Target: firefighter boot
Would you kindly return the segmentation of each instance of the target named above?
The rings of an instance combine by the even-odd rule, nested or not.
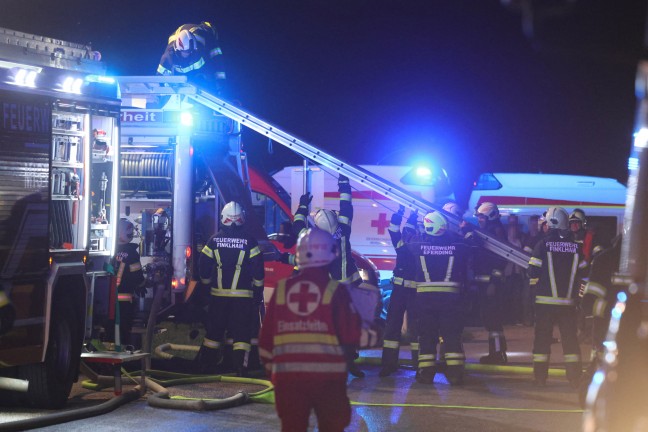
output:
[[[232,358],[236,373],[236,377],[248,377],[248,364],[249,352],[245,350],[241,349],[234,349],[232,354]]]
[[[415,378],[417,382],[424,384],[432,384],[436,373],[434,367],[425,367],[423,368],[419,368],[416,374]]]
[[[452,365],[453,366],[448,366],[445,375],[449,383],[453,386],[463,385],[464,371],[464,366]]]
[[[569,383],[572,388],[578,389],[581,380],[582,372],[582,366],[580,361],[578,362],[570,362],[566,363],[566,376]]]
[[[545,386],[547,379],[548,375],[549,363],[547,362],[534,362],[533,368],[534,370],[534,384],[537,386]]]
[[[447,369],[447,364],[445,356],[445,345],[442,337],[439,337],[439,342],[436,348],[436,372],[445,373]]]
[[[503,365],[507,363],[506,346],[506,341],[503,332],[490,332],[489,337],[489,354],[481,357],[479,362],[482,364],[499,365]]]
[[[385,340],[383,344],[382,359],[382,367],[379,373],[379,377],[386,377],[397,371],[398,367],[398,359],[399,351],[398,347],[399,341],[393,341]]]
[[[202,345],[199,351],[194,360],[197,364],[197,368],[198,372],[202,374],[206,374],[215,373],[221,360],[221,356],[220,349],[216,348],[212,348]]]
[[[415,343],[411,343],[410,347],[411,353],[411,357],[412,367],[414,370],[418,370],[418,363],[419,347],[419,343],[417,342]]]

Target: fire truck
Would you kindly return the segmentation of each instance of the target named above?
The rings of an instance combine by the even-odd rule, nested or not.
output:
[[[54,408],[63,406],[78,375],[81,346],[86,333],[86,314],[92,307],[91,293],[95,286],[107,285],[108,275],[104,268],[114,253],[117,191],[118,131],[120,101],[116,82],[105,77],[103,65],[89,48],[81,45],[0,28],[0,222],[0,284],[14,305],[16,313],[13,329],[0,338],[0,397],[24,401],[34,406]]]

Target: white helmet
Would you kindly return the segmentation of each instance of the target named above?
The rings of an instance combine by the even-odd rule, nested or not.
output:
[[[423,221],[425,229],[425,233],[432,236],[440,236],[444,234],[447,230],[447,219],[439,212],[433,211],[425,215]]]
[[[550,229],[568,230],[568,222],[569,216],[566,210],[560,207],[549,207],[546,213],[546,221]]]
[[[173,44],[175,51],[191,51],[196,49],[196,41],[195,36],[188,30],[184,29],[175,34],[175,38]]]
[[[454,202],[450,201],[443,205],[442,209],[447,212],[452,214],[458,217],[462,217],[463,213],[458,204]]]
[[[313,227],[304,232],[297,241],[296,252],[296,262],[299,269],[326,266],[332,262],[337,257],[337,245],[331,234],[318,228]]]
[[[330,210],[324,209],[320,209],[314,214],[313,218],[315,225],[320,229],[332,234],[337,230],[338,225],[338,221],[337,214]]]
[[[573,210],[573,211],[569,216],[569,222],[580,222],[583,227],[585,226],[586,222],[585,212],[582,210],[578,208],[577,208]]]
[[[120,244],[125,244],[131,242],[134,236],[134,226],[132,222],[125,218],[120,218],[118,226],[118,239]]]
[[[225,226],[242,226],[245,222],[245,212],[241,204],[235,201],[231,201],[224,206],[221,215],[221,223]]]
[[[498,220],[500,216],[499,210],[496,204],[489,202],[484,202],[476,208],[475,216],[481,215],[486,216],[489,221]]]

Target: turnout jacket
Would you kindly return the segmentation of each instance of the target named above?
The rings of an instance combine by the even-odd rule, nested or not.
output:
[[[144,293],[145,283],[145,279],[142,268],[138,251],[138,245],[135,243],[126,243],[124,244],[119,244],[114,259],[114,266],[117,278],[118,296],[118,301],[132,301],[133,293],[140,295]]]
[[[614,304],[617,294],[622,287],[613,283],[613,275],[619,268],[621,245],[621,237],[615,239],[611,248],[606,249],[594,258],[590,267],[589,277],[584,292],[582,302],[582,306],[585,316],[592,316],[606,319],[609,315],[609,309]]]
[[[498,256],[482,247],[475,247],[473,251],[472,267],[473,279],[476,283],[489,284],[498,284],[502,283],[505,269],[507,262]],[[496,221],[489,221],[485,230],[488,233],[494,236],[505,243],[506,239],[501,221]],[[474,246],[479,246],[481,241],[474,233],[472,229],[468,230],[464,238]]]
[[[552,229],[545,238],[536,245],[529,262],[528,272],[532,283],[537,280],[536,287],[536,304],[544,304],[562,306],[573,306],[579,293],[580,280],[587,270],[587,263],[584,258],[582,250],[582,245],[578,243],[571,232]]]
[[[402,215],[399,213],[394,213],[391,218],[388,230],[392,243],[396,253],[396,263],[393,271],[394,285],[402,285],[409,288],[415,288],[416,263],[412,254],[406,243],[402,239],[402,233],[400,227],[402,220]],[[416,230],[416,215],[415,213],[408,218],[406,225],[405,223],[403,230],[407,229]]]
[[[272,381],[327,380],[334,379],[347,380],[347,364],[343,347],[357,347],[360,341],[361,331],[360,317],[353,308],[350,296],[345,286],[327,276],[318,280],[307,278],[302,273],[280,281],[269,302],[259,337],[259,353],[267,369],[272,375]]]
[[[213,26],[208,22],[203,22],[199,24],[185,24],[181,26],[169,37],[167,46],[161,58],[157,71],[157,75],[183,75],[209,83],[226,78],[222,52],[218,44],[218,36]],[[174,42],[177,36],[182,30],[188,30],[196,39],[196,48],[185,58],[174,50]]]
[[[434,293],[443,293],[460,294],[466,282],[467,268],[469,249],[460,237],[447,232],[445,235],[439,237],[424,235],[422,241],[410,243],[408,247],[415,259],[416,265],[416,280],[417,294]]]
[[[199,259],[199,275],[202,283],[211,287],[211,295],[219,297],[236,297],[261,299],[263,295],[264,277],[263,256],[260,251],[257,240],[247,233],[246,229],[239,227],[224,227],[213,236],[204,247]]]
[[[329,267],[329,271],[332,278],[345,283],[354,284],[359,284],[362,280],[352,255],[350,239],[351,233],[351,225],[353,217],[353,209],[351,192],[351,188],[348,180],[340,180],[338,183],[338,189],[340,196],[340,209],[338,215],[338,226],[333,236],[337,243],[339,252],[338,256],[332,261]],[[293,230],[297,237],[308,228],[307,224],[308,206],[300,205],[294,217]]]

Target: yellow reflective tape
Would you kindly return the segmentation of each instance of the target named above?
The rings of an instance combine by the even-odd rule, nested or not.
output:
[[[584,294],[590,294],[600,298],[605,298],[607,293],[607,289],[602,285],[592,281],[588,281],[588,282],[584,291]]]
[[[250,258],[252,258],[260,254],[261,253],[259,248],[260,247],[256,246],[250,250]]]
[[[383,348],[394,349],[398,349],[400,345],[399,341],[387,340],[385,339],[383,342]]]
[[[549,355],[547,354],[533,354],[533,362],[537,363],[541,363],[548,362],[549,360]]]
[[[338,345],[338,339],[335,335],[314,333],[289,333],[291,334],[275,335],[274,338],[274,342],[275,346],[280,345],[292,343],[319,343],[331,345]]]
[[[202,249],[202,253],[206,255],[207,256],[212,259],[214,258],[214,254],[212,249],[211,249],[207,246],[206,246]]]
[[[339,285],[337,281],[331,280],[330,280],[326,288],[322,298],[322,304],[325,305],[331,304],[330,303]]]
[[[283,279],[278,282],[275,292],[275,301],[277,305],[285,305],[286,301],[286,288],[285,290],[286,281],[287,280]]]
[[[241,272],[242,264],[245,257],[245,252],[246,251],[242,250],[239,252],[239,256],[237,261],[236,268],[233,278],[231,287],[234,288],[238,287],[239,280]]]
[[[2,307],[6,306],[10,302],[8,297],[3,290],[0,293],[0,307]]]
[[[242,290],[211,288],[211,295],[218,297],[226,297],[249,298],[253,298],[253,290]]]
[[[249,352],[251,348],[251,346],[249,343],[241,342],[235,342],[233,345],[233,350],[236,350]]]
[[[535,266],[538,267],[542,267],[543,261],[540,259],[535,257],[531,257],[529,261],[529,265]]]
[[[563,354],[564,362],[569,363],[579,362],[581,361],[581,357],[580,354]]]

